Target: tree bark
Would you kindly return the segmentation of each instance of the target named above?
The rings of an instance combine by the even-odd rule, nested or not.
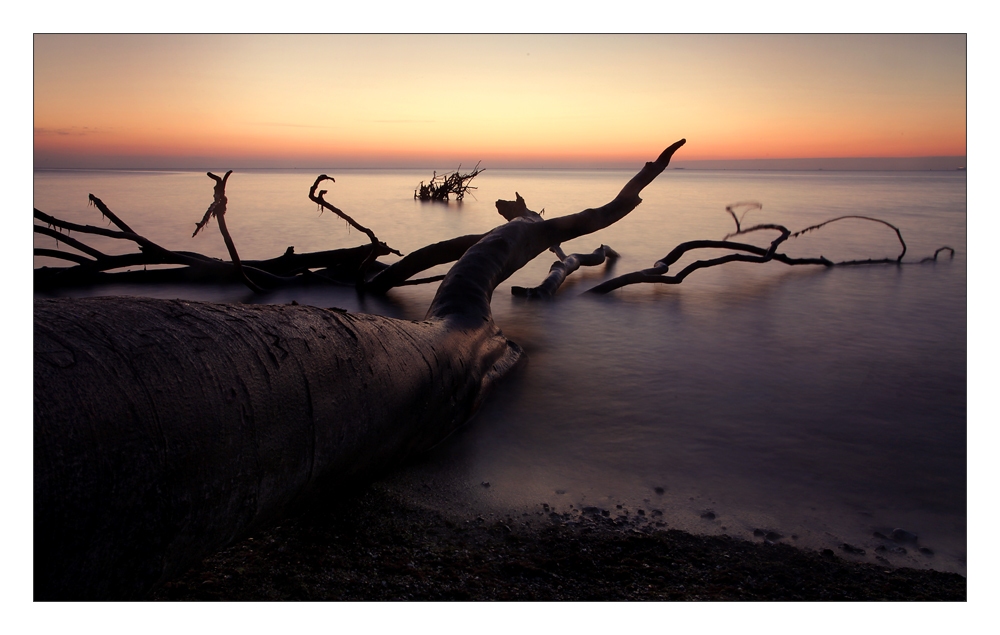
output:
[[[414,322],[300,306],[232,305],[115,297],[111,298],[39,300],[35,302],[35,588],[37,600],[137,599],[215,550],[280,515],[319,486],[346,485],[435,444],[470,417],[494,381],[518,361],[520,350],[492,328],[456,332],[445,320]]]
[[[505,338],[491,317],[490,298],[497,285],[548,247],[614,224],[639,204],[639,192],[665,168],[681,140],[643,168],[610,204],[573,215],[544,221],[522,203],[497,202],[498,210],[512,220],[488,233],[465,252],[444,279],[423,321],[408,321],[301,306],[231,305],[133,298],[35,300],[34,363],[34,575],[36,600],[140,599],[206,555],[275,520],[306,497],[321,492],[332,497],[345,488],[439,442],[470,417],[495,383],[523,359],[521,348]]]

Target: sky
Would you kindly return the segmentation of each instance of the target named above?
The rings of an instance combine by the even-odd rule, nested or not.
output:
[[[629,166],[650,159],[677,138],[689,140],[677,161],[808,158],[965,156],[966,152],[967,36],[963,35],[37,35],[33,37],[34,167],[201,167],[221,164],[236,167],[416,167],[482,163],[491,167]]]

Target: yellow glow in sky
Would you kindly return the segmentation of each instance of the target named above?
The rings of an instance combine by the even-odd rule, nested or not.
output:
[[[677,139],[688,138],[682,159],[953,156],[966,154],[966,35],[35,35],[34,40],[35,167],[203,167],[424,166],[439,163],[458,164],[570,166],[643,162]]]

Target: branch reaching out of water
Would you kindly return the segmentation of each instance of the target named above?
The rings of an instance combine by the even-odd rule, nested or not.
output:
[[[208,171],[206,175],[215,181],[214,192],[214,198],[201,221],[196,224],[196,229],[192,236],[194,238],[212,217],[216,218],[226,246],[238,275],[243,282],[255,293],[263,293],[262,288],[249,279],[240,259],[233,240],[228,231],[225,220],[225,215],[227,207],[227,198],[225,194],[226,183],[233,171],[229,170],[222,178]]]
[[[822,265],[827,267],[878,264],[903,264],[902,259],[906,252],[906,245],[900,230],[895,226],[880,219],[863,216],[851,215],[838,217],[793,233],[783,226],[775,224],[761,224],[745,229],[741,227],[742,218],[749,210],[763,208],[758,202],[727,205],[726,210],[736,223],[737,231],[727,235],[720,241],[707,240],[686,242],[678,246],[651,268],[622,275],[607,281],[589,290],[589,293],[604,294],[627,285],[641,283],[679,284],[694,271],[735,261],[761,263],[774,260],[788,265]],[[850,218],[871,221],[886,225],[894,230],[903,249],[897,259],[857,260],[834,262],[822,256],[818,258],[793,258],[777,251],[778,247],[787,240],[837,221]],[[735,252],[717,258],[695,261],[674,275],[666,275],[672,265],[688,252],[700,249],[726,249]],[[766,249],[748,244],[730,242],[729,238],[763,230],[773,230],[781,233]],[[954,258],[954,250],[946,246],[937,249],[932,257],[925,258],[918,263],[936,262],[939,252],[947,250]],[[737,218],[734,208],[749,206],[750,208]]]
[[[381,247],[401,257],[402,253],[389,247],[378,239],[372,230],[361,225],[340,209],[325,201],[324,196],[328,190],[316,191],[320,183],[325,180],[336,181],[331,177],[321,173],[316,179],[309,191],[309,198],[323,209],[328,209],[347,221],[351,225],[368,236],[371,242],[371,249],[368,256],[361,264],[356,275],[356,283],[359,288],[364,284],[365,275],[367,271],[378,256]]]
[[[736,225],[738,234],[741,230],[741,224],[742,220],[749,211],[762,209],[762,205],[758,202],[754,201],[747,201],[745,202],[740,202],[728,205],[725,209],[732,217]],[[745,208],[746,208],[738,218],[734,210],[738,208]]]

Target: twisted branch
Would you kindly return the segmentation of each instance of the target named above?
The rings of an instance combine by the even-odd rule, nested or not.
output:
[[[549,274],[543,282],[538,286],[531,288],[512,286],[511,291],[513,295],[533,299],[551,299],[568,276],[577,270],[581,266],[596,266],[608,262],[614,262],[620,255],[607,245],[602,245],[590,254],[581,254],[577,253],[567,256],[558,244],[550,249],[560,258],[550,266]]]
[[[746,212],[738,218],[733,211],[733,207],[748,206],[752,209],[762,209],[760,203],[738,203],[726,207],[726,211],[734,220],[737,230],[719,241],[707,240],[686,242],[673,249],[666,257],[654,263],[654,267],[616,277],[590,289],[587,293],[604,294],[627,285],[639,283],[679,284],[694,271],[735,261],[761,263],[774,260],[789,265],[822,265],[826,267],[879,264],[913,264],[901,262],[907,250],[900,229],[881,219],[852,215],[838,217],[793,233],[783,226],[775,224],[759,224],[746,229],[741,228],[741,221]],[[860,260],[833,262],[824,257],[816,258],[792,258],[777,251],[778,246],[787,240],[837,221],[848,218],[866,220],[881,223],[894,230],[902,246],[902,251],[896,259]],[[694,261],[675,275],[667,276],[669,268],[688,252],[700,249],[727,249],[736,252],[712,259]],[[730,242],[728,238],[764,230],[775,230],[780,234],[766,249],[748,244]],[[949,247],[940,247],[932,256],[919,262],[936,261],[940,251],[948,250],[954,257],[954,250]]]
[[[262,288],[249,279],[237,252],[234,242],[226,226],[225,217],[227,205],[227,198],[225,194],[225,187],[229,177],[234,171],[230,170],[221,178],[210,172],[206,173],[215,183],[213,201],[208,208],[202,220],[196,224],[196,229],[191,237],[195,237],[207,224],[212,217],[216,218],[226,246],[238,275],[243,282],[255,293],[264,293]]]

